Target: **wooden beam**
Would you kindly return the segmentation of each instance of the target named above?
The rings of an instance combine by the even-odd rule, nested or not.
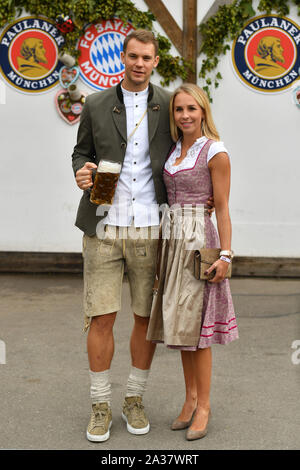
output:
[[[0,273],[61,273],[82,274],[83,268],[83,261],[81,253],[50,252],[9,252],[0,251]],[[233,261],[233,277],[255,277],[278,278],[300,278],[300,258],[254,257],[248,257],[236,256]]]
[[[193,66],[194,71],[190,71],[187,77],[186,82],[197,83],[197,18],[197,0],[183,0],[183,51],[182,56],[187,60],[191,61]]]
[[[216,13],[221,5],[227,5],[232,3],[232,0],[215,0],[209,9],[204,17],[201,21],[201,23],[205,23],[208,19]]]
[[[180,55],[183,55],[183,50],[182,31],[173,17],[162,1],[163,0],[144,0],[147,5],[158,21],[166,33],[167,35],[178,51]]]
[[[66,253],[44,252],[11,252],[13,251],[6,252],[2,251],[0,254],[0,272],[11,273],[82,273],[83,269],[83,261],[81,253]]]
[[[233,259],[232,273],[234,277],[260,277],[283,278],[300,278],[300,258],[258,257],[237,257]]]

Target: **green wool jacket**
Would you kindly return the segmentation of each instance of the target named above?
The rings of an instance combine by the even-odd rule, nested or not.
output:
[[[72,163],[74,174],[88,162],[99,163],[100,159],[104,158],[122,163],[125,156],[127,141],[126,112],[123,100],[123,95],[120,83],[118,85],[107,90],[90,94],[86,99],[81,115],[77,138],[77,142],[72,155]],[[170,98],[170,93],[150,83],[148,99],[148,126],[150,155],[153,178],[157,202],[160,205],[167,202],[166,190],[163,181],[163,166],[172,143],[169,125],[169,114],[168,110]],[[89,201],[90,191],[85,189],[79,204],[75,225],[87,235],[92,236],[96,233],[97,224],[104,216],[95,215],[98,207]]]

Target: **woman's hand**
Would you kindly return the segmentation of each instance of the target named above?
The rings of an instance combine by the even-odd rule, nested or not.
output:
[[[209,275],[212,271],[216,271],[215,275],[211,280],[207,281],[211,283],[216,283],[220,282],[224,280],[226,275],[229,268],[229,263],[220,259],[216,261],[210,267],[210,268],[206,270],[205,274]]]

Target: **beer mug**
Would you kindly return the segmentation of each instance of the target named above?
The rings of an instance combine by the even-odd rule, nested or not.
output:
[[[100,160],[96,173],[93,186],[91,191],[90,200],[93,203],[99,205],[111,205],[113,201],[116,186],[120,175],[121,169],[121,163],[111,161],[107,160]]]

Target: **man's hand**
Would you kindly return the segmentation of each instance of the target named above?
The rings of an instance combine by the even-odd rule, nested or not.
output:
[[[92,176],[92,170],[97,168],[97,165],[91,162],[87,162],[83,167],[76,172],[76,181],[77,185],[80,189],[85,190],[89,188],[93,185]]]
[[[214,206],[214,200],[213,196],[211,197],[207,200],[206,205],[210,207],[207,208],[210,218],[211,217],[215,209]]]

